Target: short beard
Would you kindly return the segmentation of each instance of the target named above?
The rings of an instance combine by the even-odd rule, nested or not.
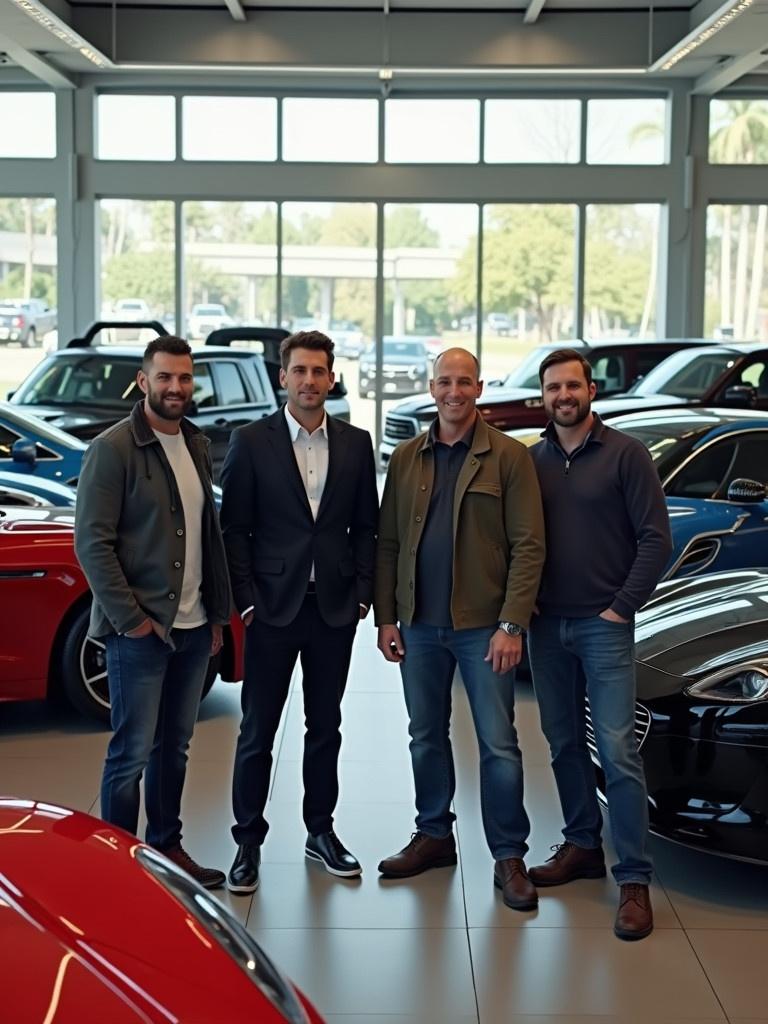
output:
[[[557,408],[553,408],[551,418],[556,425],[567,427],[574,427],[584,422],[591,412],[591,404],[588,402],[583,405],[578,404],[578,413],[576,419],[564,420],[559,419]]]
[[[159,418],[172,422],[176,422],[182,419],[186,414],[191,404],[191,398],[182,404],[177,412],[171,412],[164,407],[162,399],[155,392],[149,391],[146,395],[147,402],[150,408]]]

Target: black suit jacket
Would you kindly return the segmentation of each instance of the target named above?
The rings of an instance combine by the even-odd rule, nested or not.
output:
[[[306,595],[311,567],[314,561],[316,596],[321,617],[333,627],[351,624],[359,618],[359,604],[371,605],[378,505],[375,464],[369,433],[328,415],[327,420],[329,460],[326,482],[316,520],[312,515],[294,452],[283,408],[267,418],[237,429],[232,435],[223,468],[221,520],[236,606],[241,613],[253,605],[255,618],[274,626],[285,626],[294,620]]]

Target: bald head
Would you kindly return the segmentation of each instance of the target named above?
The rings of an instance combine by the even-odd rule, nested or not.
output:
[[[433,363],[433,379],[437,379],[440,374],[448,372],[447,368],[450,364],[451,369],[458,371],[466,370],[472,374],[476,383],[480,380],[480,368],[478,360],[471,352],[459,347],[453,347],[440,352]]]

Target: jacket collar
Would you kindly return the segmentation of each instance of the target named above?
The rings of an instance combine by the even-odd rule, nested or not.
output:
[[[470,451],[475,455],[484,453],[491,449],[489,427],[478,411],[475,418],[474,433],[469,444]],[[429,429],[424,436],[423,442],[418,449],[419,454],[432,448],[436,420],[431,424]]]
[[[131,429],[135,443],[140,447],[157,442],[157,438],[146,416],[144,409],[144,400],[142,399],[135,403],[129,416]],[[180,426],[187,442],[199,443],[201,439],[205,440],[203,433],[186,418],[182,418]]]

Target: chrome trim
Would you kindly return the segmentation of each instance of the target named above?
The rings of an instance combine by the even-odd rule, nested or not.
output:
[[[750,517],[749,513],[742,513],[736,519],[730,528],[726,530],[722,530],[708,531],[697,534],[690,538],[683,550],[671,567],[661,578],[660,583],[673,578],[674,574],[680,566],[692,546],[699,541],[711,538],[716,539],[734,534]],[[708,566],[720,550],[719,545],[714,556],[700,568]]]
[[[47,571],[43,570],[0,570],[0,579],[20,579],[43,578],[47,575]]]
[[[642,703],[635,701],[635,722],[634,731],[637,742],[638,750],[641,750],[647,738],[651,725],[651,713]],[[596,765],[600,765],[596,739],[592,722],[590,705],[588,697],[585,697],[585,715],[587,739],[587,744],[592,760]]]

